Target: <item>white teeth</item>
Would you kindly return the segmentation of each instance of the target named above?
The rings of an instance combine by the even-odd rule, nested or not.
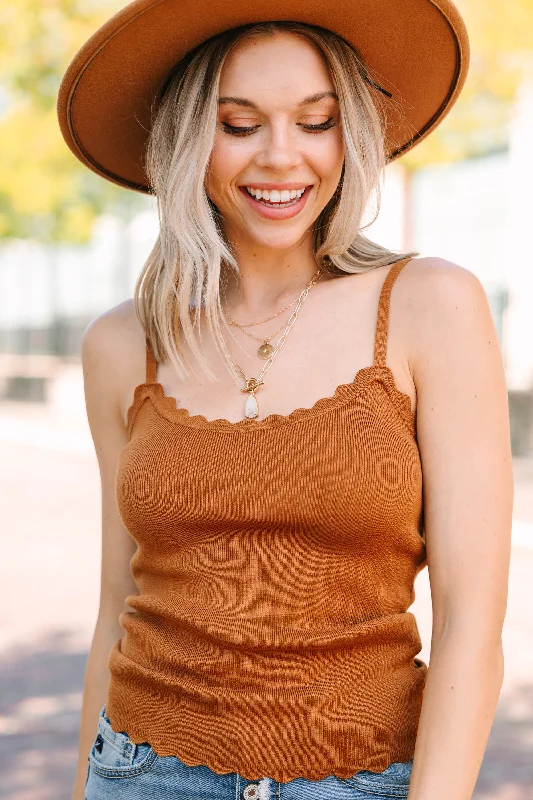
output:
[[[255,189],[251,187],[246,187],[247,191],[251,195],[257,200],[265,200],[271,203],[286,203],[298,197],[301,197],[305,190],[306,189],[294,190],[270,190],[272,191]]]

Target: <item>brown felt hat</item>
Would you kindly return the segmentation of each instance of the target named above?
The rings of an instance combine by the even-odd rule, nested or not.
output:
[[[61,131],[72,152],[89,168],[112,182],[140,192],[149,192],[149,182],[143,166],[145,149],[151,123],[151,105],[159,97],[167,77],[177,62],[198,44],[227,29],[262,21],[287,20],[309,23],[335,32],[353,45],[365,63],[386,115],[386,144],[388,159],[393,160],[413,147],[439,124],[457,99],[466,78],[469,61],[469,43],[465,25],[457,9],[450,0],[134,0],[100,27],[79,50],[68,67],[59,90],[57,108]]]

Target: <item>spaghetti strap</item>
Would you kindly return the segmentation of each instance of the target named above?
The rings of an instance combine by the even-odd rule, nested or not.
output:
[[[157,373],[157,362],[154,355],[151,347],[147,339],[146,341],[146,379],[145,383],[148,384],[156,383]]]
[[[402,269],[411,259],[409,258],[394,263],[387,274],[382,286],[379,299],[374,350],[374,366],[382,367],[386,367],[386,358],[388,327],[390,303],[390,295],[392,287],[396,278]]]

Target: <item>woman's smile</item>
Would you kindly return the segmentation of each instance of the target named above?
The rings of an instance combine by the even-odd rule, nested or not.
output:
[[[293,217],[300,213],[306,205],[309,196],[313,188],[313,184],[305,188],[301,195],[291,198],[287,201],[265,199],[264,198],[258,199],[251,194],[247,187],[243,186],[238,187],[253,210],[265,218],[273,220],[281,220]]]

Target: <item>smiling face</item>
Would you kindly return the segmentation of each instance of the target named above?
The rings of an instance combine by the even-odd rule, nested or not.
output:
[[[237,44],[226,59],[220,78],[217,130],[205,184],[207,193],[222,215],[228,240],[257,248],[292,249],[309,236],[313,224],[336,190],[342,173],[344,149],[340,125],[340,112],[334,86],[323,55],[307,40],[290,32],[249,39]]]

